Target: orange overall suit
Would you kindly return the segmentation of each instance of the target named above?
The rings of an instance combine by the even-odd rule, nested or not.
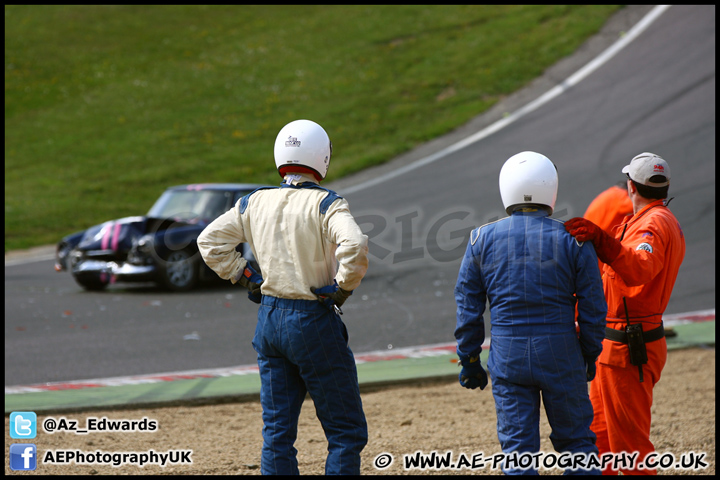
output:
[[[623,224],[617,225],[613,230],[615,238],[621,241],[622,248],[617,258],[603,268],[603,285],[608,307],[607,328],[624,331],[627,324],[626,312],[631,323],[641,323],[644,333],[662,325],[662,315],[666,308],[685,252],[685,241],[680,225],[663,200],[657,200],[647,205]],[[655,470],[637,469],[637,462],[641,462],[648,453],[654,452],[654,446],[650,440],[651,412],[654,385],[659,379],[667,358],[667,345],[664,337],[646,343],[648,362],[641,367],[644,379],[641,383],[639,367],[630,363],[628,345],[605,338],[597,366],[597,374],[590,386],[590,397],[594,410],[594,419],[590,429],[595,433],[600,457],[605,453],[639,452],[634,470],[619,468],[625,474],[656,474]],[[607,468],[602,474],[617,474],[617,470]]]
[[[612,233],[612,229],[625,221],[625,217],[633,214],[633,205],[626,188],[615,185],[600,193],[592,202],[591,202],[584,214],[583,217],[591,221],[608,233]],[[598,259],[600,272],[602,272],[604,263]]]
[[[627,188],[614,185],[601,193],[590,203],[583,217],[591,221],[607,232],[611,232],[613,227],[624,222],[625,216],[633,214],[633,204],[628,195]]]

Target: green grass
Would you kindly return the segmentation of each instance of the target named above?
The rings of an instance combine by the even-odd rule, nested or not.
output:
[[[279,183],[272,150],[276,134],[283,125],[300,117],[317,121],[329,132],[334,148],[328,181],[386,161],[462,124],[542,74],[544,70],[582,45],[620,6],[410,6],[5,6],[5,250],[54,243],[65,235],[114,218],[145,213],[167,185],[201,182],[236,182]]]

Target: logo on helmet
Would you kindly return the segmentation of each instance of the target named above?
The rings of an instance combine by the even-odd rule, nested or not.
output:
[[[290,136],[287,138],[289,139],[285,141],[285,146],[288,147],[300,147],[302,141],[298,141],[296,137]]]
[[[532,195],[524,195],[523,197],[525,202],[531,202],[532,200]]]

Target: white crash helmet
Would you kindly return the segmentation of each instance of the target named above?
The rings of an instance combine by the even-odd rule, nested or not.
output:
[[[315,122],[308,120],[296,120],[284,126],[277,135],[274,147],[274,156],[277,169],[282,178],[288,173],[310,173],[319,181],[323,180],[327,173],[332,153],[332,144],[325,130]]]
[[[549,214],[553,212],[557,196],[558,184],[557,170],[553,162],[543,155],[535,152],[526,151],[517,154],[509,158],[502,167],[499,178],[499,184],[501,196],[506,211],[509,216],[516,207],[525,204],[532,205],[540,205],[549,207]]]

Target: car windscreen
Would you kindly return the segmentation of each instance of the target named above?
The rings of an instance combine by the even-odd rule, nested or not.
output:
[[[168,190],[162,194],[149,211],[147,216],[155,218],[170,218],[188,221],[203,221],[210,222],[226,211],[231,193],[217,190],[206,190],[202,191],[192,190]]]

